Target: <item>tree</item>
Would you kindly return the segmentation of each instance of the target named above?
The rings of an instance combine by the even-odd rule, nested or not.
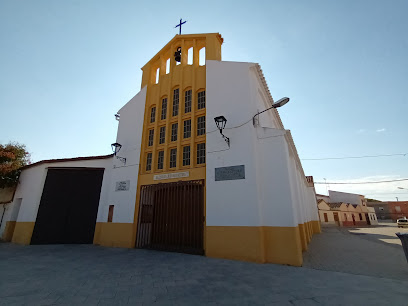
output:
[[[11,142],[5,145],[0,144],[0,188],[10,187],[14,187],[18,182],[19,176],[21,172],[20,168],[30,163],[30,155],[27,151],[25,145],[15,142]]]

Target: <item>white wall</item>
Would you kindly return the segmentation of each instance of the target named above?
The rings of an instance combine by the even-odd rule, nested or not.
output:
[[[110,168],[110,176],[106,183],[107,183],[106,193],[103,200],[100,204],[98,212],[97,222],[107,222],[109,205],[114,205],[113,222],[122,223],[133,223],[134,219],[134,214],[140,158],[141,142],[143,127],[143,121],[146,96],[146,86],[124,106],[119,111],[120,117],[116,141],[123,146],[117,155],[126,158],[126,165],[117,158],[113,158]],[[129,190],[119,191],[115,191],[116,187],[116,183],[122,181],[129,181]]]
[[[359,204],[363,204],[364,196],[356,194],[341,192],[329,190],[329,194],[330,200],[332,203],[338,202],[342,202],[347,203],[361,205]]]
[[[284,130],[276,111],[268,111],[260,115],[255,127],[252,122],[252,117],[258,112],[270,107],[268,96],[258,72],[256,64],[231,62],[206,61],[207,75],[207,154],[206,169],[207,173],[206,192],[207,226],[292,226],[312,220],[319,220],[314,188],[308,187],[303,172],[296,159],[296,153],[290,142],[289,131]],[[215,168],[237,165],[245,165],[245,180],[215,181]],[[213,118],[221,115],[225,116],[227,120],[226,128],[223,132],[230,140],[230,149],[217,130]]]
[[[105,170],[112,164],[112,158],[107,158],[105,159],[86,160],[74,161],[67,161],[39,164],[23,170],[20,177],[18,186],[13,201],[13,205],[21,200],[21,206],[16,221],[21,222],[35,222],[37,215],[43,189],[47,174],[48,168],[59,167],[78,167],[101,168],[105,168],[101,192],[100,202],[104,201],[107,178],[110,172]]]

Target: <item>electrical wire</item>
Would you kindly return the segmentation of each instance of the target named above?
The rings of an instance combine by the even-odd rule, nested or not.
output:
[[[307,160],[311,161],[316,160],[327,160],[346,159],[350,159],[369,158],[381,157],[400,156],[406,156],[408,153],[398,153],[396,154],[392,154],[374,155],[359,156],[341,157],[332,157],[322,158],[318,158],[300,159],[305,161]]]
[[[363,182],[314,182],[314,184],[345,184],[349,185],[354,184],[367,184],[384,183],[396,182],[403,181],[408,181],[408,177],[407,179],[399,179],[393,180],[381,181]]]

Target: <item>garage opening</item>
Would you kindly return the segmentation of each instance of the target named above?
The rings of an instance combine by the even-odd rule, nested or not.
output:
[[[48,170],[35,225],[31,240],[31,244],[89,244],[93,243],[94,234],[104,169],[98,168],[59,168]]]
[[[204,180],[197,180],[193,181],[183,181],[171,183],[148,185],[141,186],[141,193],[139,209],[139,214],[136,244],[136,248],[143,248],[193,254],[204,254],[203,242],[204,224]]]

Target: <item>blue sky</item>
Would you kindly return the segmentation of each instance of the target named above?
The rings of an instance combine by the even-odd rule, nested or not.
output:
[[[140,90],[141,74],[140,68],[179,31],[173,28],[181,18],[188,21],[183,27],[183,34],[218,32],[224,37],[223,60],[260,63],[275,101],[285,95],[292,100],[279,110],[285,127],[291,130],[301,159],[408,153],[407,133],[408,95],[408,36],[407,1],[208,1],[204,2],[182,1],[157,1],[153,2],[129,1],[14,1],[2,0],[0,4],[0,143],[15,141],[26,144],[34,162],[44,159],[110,154],[110,144],[115,141],[117,125],[113,115]],[[356,182],[408,178],[408,156],[403,156],[337,160],[303,161],[304,173],[314,176],[316,182]],[[317,185],[317,192],[325,193],[327,189],[355,192],[383,200],[408,200],[408,181],[391,183],[365,185]]]

